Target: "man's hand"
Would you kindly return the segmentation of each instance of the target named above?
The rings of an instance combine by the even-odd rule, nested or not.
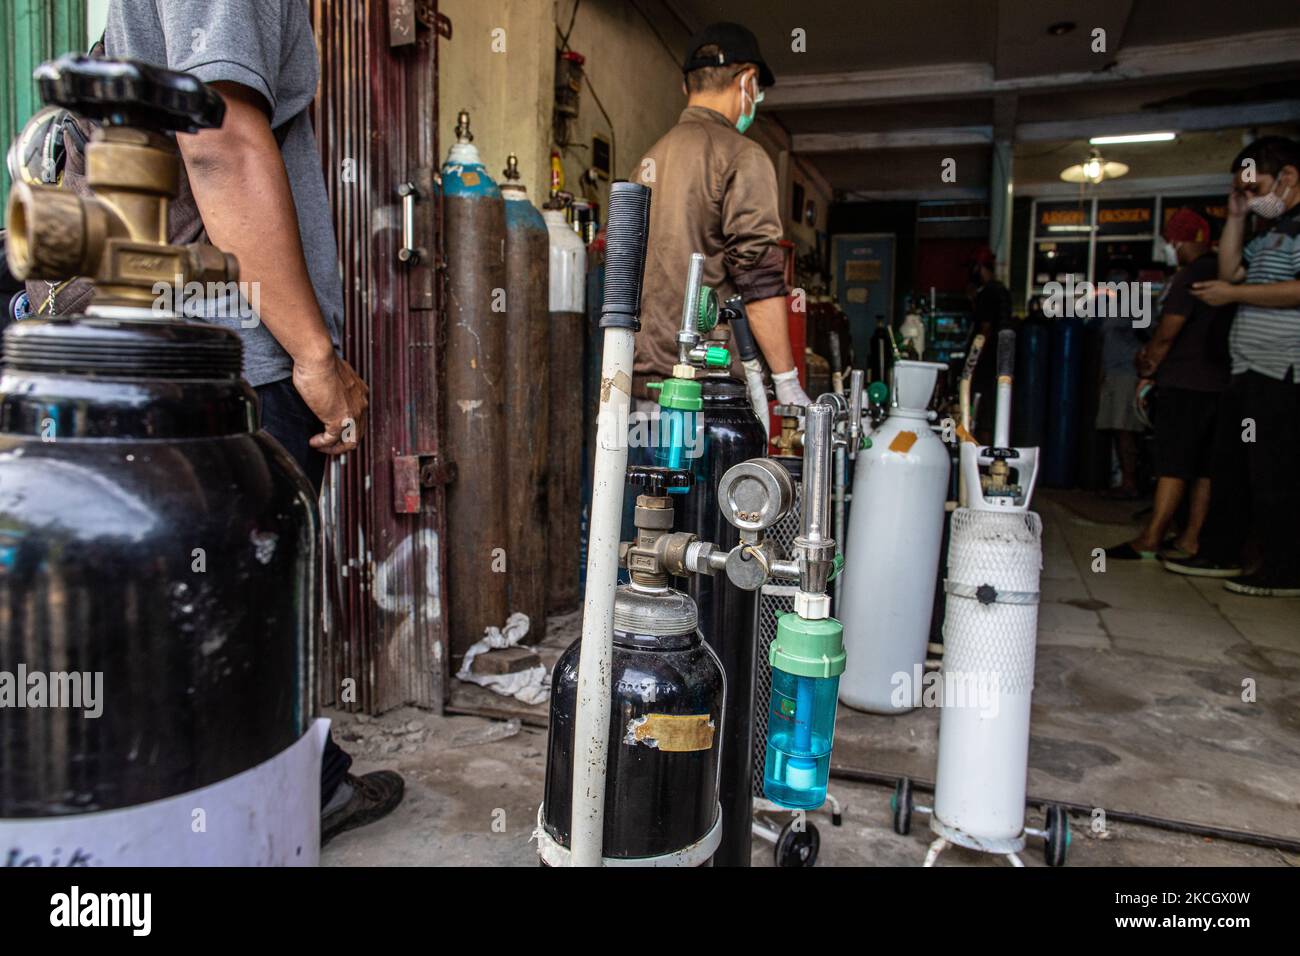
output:
[[[785,372],[779,373],[773,373],[772,378],[776,393],[778,403],[785,405],[807,406],[813,403],[810,397],[805,393],[798,380],[798,370],[793,368]]]
[[[368,387],[344,359],[333,354],[319,363],[295,362],[292,378],[294,386],[308,406],[324,425],[324,431],[310,439],[309,444],[317,450],[329,455],[341,455],[356,448],[364,434],[368,404]]]
[[[1193,295],[1210,306],[1215,307],[1233,303],[1238,301],[1238,285],[1222,280],[1211,280],[1194,283],[1191,290]]]
[[[1244,219],[1249,210],[1249,197],[1244,191],[1235,188],[1230,191],[1227,200],[1228,214],[1230,218],[1239,219]]]
[[[1156,369],[1156,364],[1151,358],[1148,346],[1143,346],[1137,353],[1135,357],[1135,367],[1139,376],[1144,379],[1149,379],[1153,377]]]

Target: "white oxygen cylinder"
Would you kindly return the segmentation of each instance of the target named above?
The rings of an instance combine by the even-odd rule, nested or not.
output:
[[[543,215],[547,225],[550,243],[549,250],[549,312],[585,314],[586,258],[586,248],[582,240],[566,221],[563,209],[545,209]]]
[[[939,372],[947,370],[946,364],[903,360],[894,363],[894,406],[883,423],[870,434],[871,448],[858,453],[841,592],[843,600],[838,615],[843,624],[848,664],[840,681],[839,698],[846,706],[889,715],[908,711],[919,705],[942,537],[951,460],[946,446],[930,427],[929,404]]]
[[[1023,847],[1027,767],[1041,567],[1041,521],[1036,513],[1026,511],[958,508],[951,521],[944,637],[944,658],[938,686],[942,691],[937,772],[931,830],[952,842],[985,852],[1010,853]]]

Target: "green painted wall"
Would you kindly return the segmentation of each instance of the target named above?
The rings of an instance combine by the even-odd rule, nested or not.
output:
[[[0,93],[0,143],[6,153],[11,142],[26,121],[41,105],[31,74],[39,63],[65,52],[85,50],[88,46],[86,39],[86,0],[0,0]],[[8,171],[0,168],[0,198],[6,202],[10,185]]]

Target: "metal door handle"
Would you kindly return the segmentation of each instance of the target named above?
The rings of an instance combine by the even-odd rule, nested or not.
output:
[[[402,201],[402,245],[398,252],[398,261],[411,265],[418,263],[421,253],[416,244],[415,206],[419,196],[419,190],[413,182],[406,181],[399,185],[397,191]]]

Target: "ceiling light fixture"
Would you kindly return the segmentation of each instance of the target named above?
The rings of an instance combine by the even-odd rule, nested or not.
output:
[[[1068,167],[1059,174],[1063,181],[1074,183],[1086,183],[1097,185],[1105,180],[1121,177],[1129,172],[1128,164],[1104,160],[1097,149],[1093,149],[1085,162]]]
[[[1176,139],[1176,132],[1168,131],[1098,136],[1090,138],[1089,142],[1092,146],[1153,142],[1166,142]]]

